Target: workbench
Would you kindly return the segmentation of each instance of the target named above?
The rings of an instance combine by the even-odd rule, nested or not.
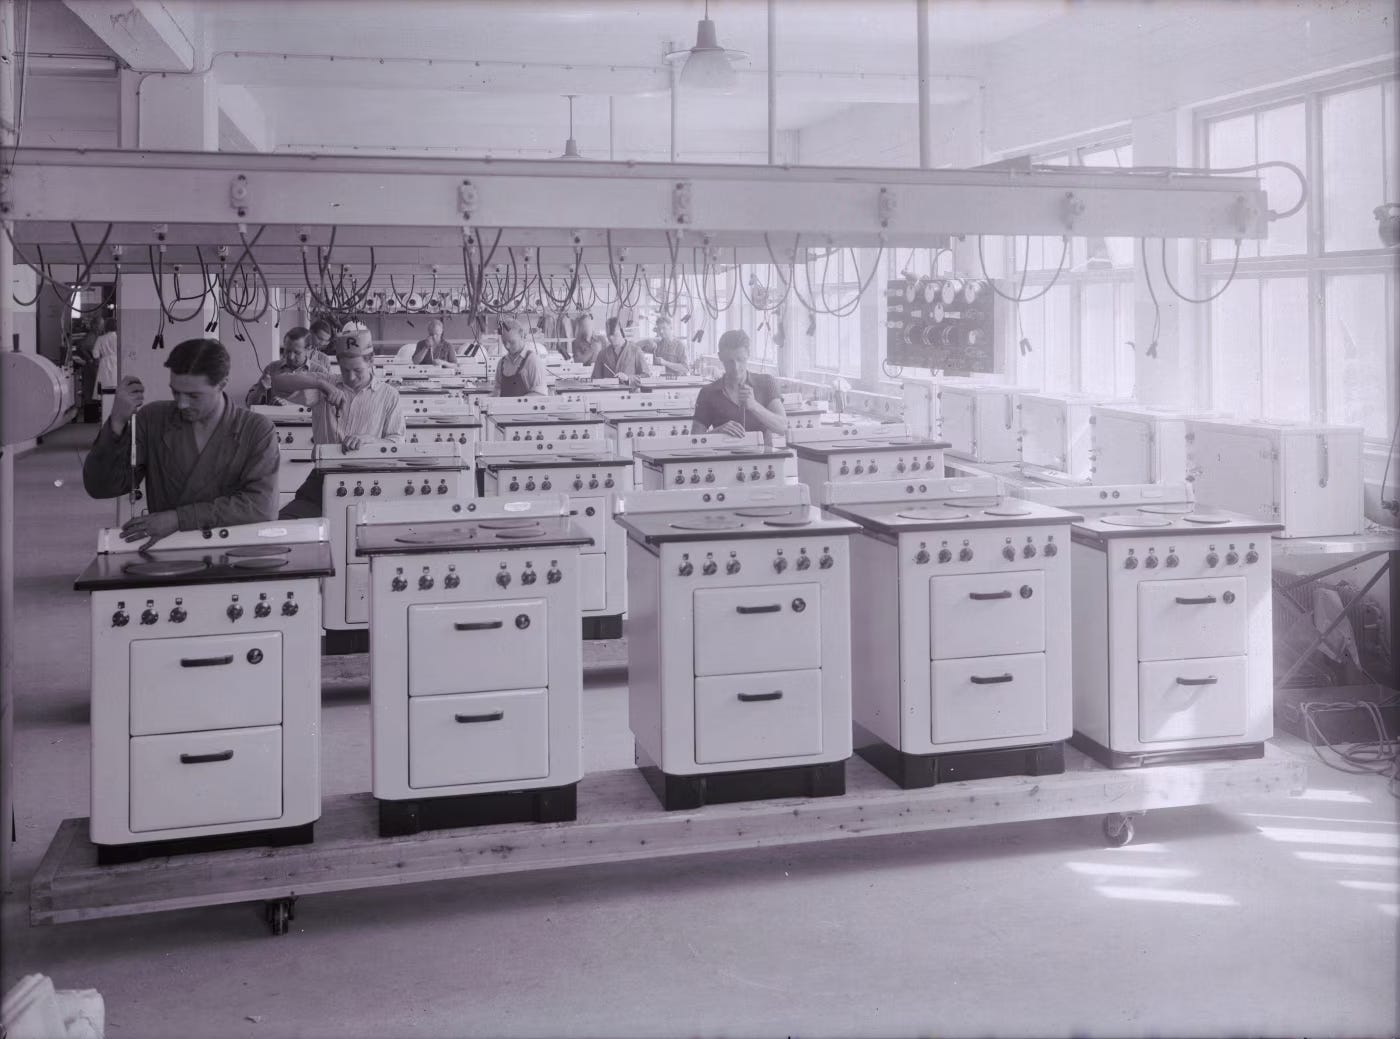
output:
[[[1133,836],[1133,817],[1147,810],[1199,805],[1268,794],[1298,795],[1306,783],[1306,761],[1269,743],[1263,758],[1109,770],[1067,747],[1064,774],[990,779],[902,791],[856,756],[847,763],[847,794],[831,798],[785,799],[714,805],[691,811],[662,811],[640,772],[630,768],[586,775],[579,785],[577,821],[430,831],[403,838],[379,839],[375,800],[365,793],[327,800],[312,845],[191,854],[99,868],[85,819],[67,819],[60,826],[33,879],[30,897],[31,924],[57,924],[234,903],[260,902],[273,934],[285,933],[299,896],[507,873],[683,856],[859,837],[1103,814],[1105,840],[1118,847]]]

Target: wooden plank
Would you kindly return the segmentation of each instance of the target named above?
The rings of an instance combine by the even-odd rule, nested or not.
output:
[[[786,799],[711,806],[692,812],[664,812],[639,774],[631,768],[586,776],[579,788],[579,817],[575,822],[434,831],[394,840],[377,837],[375,803],[367,793],[335,798],[326,804],[314,844],[289,848],[240,850],[181,856],[99,868],[84,820],[65,820],[31,889],[31,922],[60,923],[170,910],[505,873],[738,850],[854,837],[1195,805],[1278,792],[1297,794],[1305,786],[1306,762],[1270,745],[1263,759],[1171,765],[1134,770],[1108,771],[1067,748],[1067,772],[1055,776],[990,779],[911,791],[899,790],[859,759],[849,761],[847,795],[823,799]]]

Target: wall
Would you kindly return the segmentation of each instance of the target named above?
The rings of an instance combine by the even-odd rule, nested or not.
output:
[[[81,148],[115,148],[119,146],[118,134],[120,102],[117,73],[114,68],[111,73],[75,75],[30,72],[25,89],[22,145],[37,147]]]

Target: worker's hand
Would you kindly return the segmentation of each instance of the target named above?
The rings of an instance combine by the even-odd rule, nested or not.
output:
[[[122,429],[130,418],[144,403],[144,385],[137,376],[129,375],[124,377],[115,391],[110,420],[114,428],[118,430]]]
[[[145,552],[158,541],[178,531],[178,516],[175,511],[169,510],[134,517],[124,524],[121,531],[123,541],[130,542],[147,539],[140,551]]]
[[[337,410],[349,402],[350,396],[342,385],[330,379],[323,379],[320,390],[326,399],[327,403]]]
[[[751,385],[747,383],[740,384],[738,395],[738,403],[745,411],[749,411],[753,410],[756,404],[756,399]]]
[[[362,436],[352,434],[345,437],[342,442],[343,451],[352,452],[358,450],[364,442]]]
[[[732,437],[743,437],[746,431],[743,425],[736,421],[731,420],[718,427],[716,431],[724,435]]]

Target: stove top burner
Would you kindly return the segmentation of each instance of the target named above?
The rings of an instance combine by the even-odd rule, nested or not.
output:
[[[1230,523],[1230,517],[1216,514],[1198,513],[1185,514],[1181,518],[1185,521],[1191,523],[1207,525],[1215,525]]]
[[[703,514],[674,521],[670,525],[673,529],[697,531],[709,531],[735,529],[743,528],[743,522],[733,516],[725,514]]]
[[[144,560],[126,563],[122,568],[124,573],[137,576],[166,577],[197,573],[210,569],[210,563],[205,560]]]
[[[1193,506],[1189,504],[1156,504],[1140,506],[1138,512],[1161,515],[1183,515],[1189,513],[1193,510]]]
[[[964,503],[943,503],[942,508],[912,508],[900,511],[895,514],[900,518],[915,520],[927,520],[942,521],[967,518],[969,514],[965,511],[958,512],[948,511],[957,508]]]
[[[447,545],[456,544],[475,538],[476,534],[473,528],[452,528],[444,530],[427,531],[420,533],[414,532],[396,537],[394,541],[404,544],[433,545]]]
[[[1169,527],[1171,524],[1170,520],[1153,515],[1131,514],[1113,514],[1106,516],[1100,517],[1100,521],[1109,525],[1127,527],[1152,528]]]
[[[698,457],[712,454],[713,452],[708,449],[674,449],[662,453],[662,458]]]
[[[762,453],[764,449],[753,445],[740,445],[742,446],[723,447],[717,449],[727,453],[747,455]]]
[[[804,514],[794,514],[789,516],[768,518],[763,521],[765,526],[776,527],[799,527],[810,525],[812,521],[810,517]]]
[[[290,546],[282,545],[269,545],[263,546],[251,545],[249,546],[238,546],[227,550],[225,555],[232,558],[253,557],[264,557],[284,555],[291,552]]]
[[[236,559],[230,564],[233,568],[241,570],[262,571],[274,570],[288,565],[289,560],[280,558],[260,557],[247,557]]]
[[[513,529],[499,530],[494,535],[495,539],[510,540],[525,540],[543,537],[546,532],[541,528],[515,528]]]
[[[540,528],[539,519],[531,518],[508,518],[500,518],[486,519],[479,522],[480,527],[490,530],[508,530],[526,528]]]
[[[1011,503],[1004,503],[995,507],[986,509],[986,514],[991,516],[1006,517],[1012,517],[1030,515],[1032,510],[1027,507],[1018,505]]]
[[[959,499],[942,503],[945,508],[990,508],[1003,504],[1000,498],[975,498]]]

